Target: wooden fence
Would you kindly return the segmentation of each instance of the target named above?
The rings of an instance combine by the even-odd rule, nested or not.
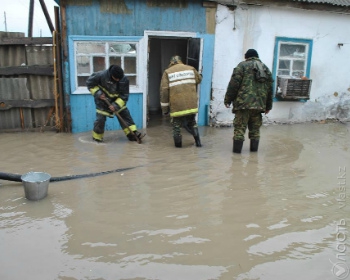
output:
[[[0,132],[11,131],[33,131],[56,130],[57,132],[70,131],[65,124],[64,109],[64,98],[62,93],[60,69],[59,48],[57,48],[58,35],[54,32],[53,37],[24,37],[24,33],[10,32],[0,32]]]

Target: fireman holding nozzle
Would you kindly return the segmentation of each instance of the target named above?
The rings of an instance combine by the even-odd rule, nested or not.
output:
[[[114,118],[114,112],[117,112],[124,122],[118,120],[125,134],[130,141],[137,141],[136,137],[140,140],[144,135],[137,131],[137,128],[126,105],[129,97],[129,81],[125,75],[123,69],[117,65],[111,65],[108,69],[94,73],[87,79],[86,84],[94,99],[96,107],[96,118],[93,129],[92,136],[93,140],[97,142],[102,142],[105,128],[106,117]]]
[[[197,85],[202,81],[202,75],[198,73],[194,67],[183,64],[181,57],[176,55],[171,58],[169,66],[164,72],[161,80],[160,89],[160,99],[163,115],[167,115],[170,114],[173,130],[173,135],[175,147],[182,148],[182,140],[181,127],[184,126],[188,132],[189,132],[193,135],[197,147],[202,147],[195,117],[198,112],[198,106]]]

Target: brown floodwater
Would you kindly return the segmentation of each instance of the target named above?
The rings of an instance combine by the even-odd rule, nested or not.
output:
[[[97,176],[49,183],[48,196],[38,201],[26,200],[22,183],[0,180],[0,280],[97,279],[145,279],[174,280],[243,279],[290,280],[348,279],[350,257],[350,226],[348,201],[350,170],[350,123],[336,122],[262,126],[259,153],[249,153],[249,141],[244,142],[242,154],[232,154],[233,128],[199,127],[203,148],[195,148],[193,139],[187,132],[183,132],[183,149],[174,148],[170,125],[167,120],[158,120],[143,131],[147,133],[142,145],[128,141],[121,131],[107,131],[103,145],[91,142],[91,133],[71,134],[49,132],[37,133],[25,132],[0,134],[0,172],[24,174],[30,171],[46,172],[55,177],[103,172],[128,167],[133,169]]]

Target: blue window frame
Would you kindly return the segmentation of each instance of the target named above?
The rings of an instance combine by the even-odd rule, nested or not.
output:
[[[107,69],[112,64],[119,64],[123,69],[130,82],[130,88],[138,88],[139,84],[138,83],[139,74],[138,67],[138,49],[140,37],[109,37],[71,36],[69,41],[71,53],[70,54],[71,90],[73,94],[83,94],[88,93],[85,83],[86,79],[93,73],[102,70]]]
[[[310,79],[311,58],[312,54],[312,47],[313,41],[308,39],[304,39],[283,37],[276,37],[275,43],[274,56],[273,71],[273,75],[275,82],[275,89],[276,87],[277,76],[280,77],[294,79],[299,79],[303,77]]]

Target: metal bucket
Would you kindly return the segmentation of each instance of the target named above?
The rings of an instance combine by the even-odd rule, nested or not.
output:
[[[45,198],[47,195],[49,182],[51,177],[51,175],[47,173],[41,172],[30,172],[21,176],[21,179],[23,183],[25,192],[25,197],[29,200],[39,200]]]

